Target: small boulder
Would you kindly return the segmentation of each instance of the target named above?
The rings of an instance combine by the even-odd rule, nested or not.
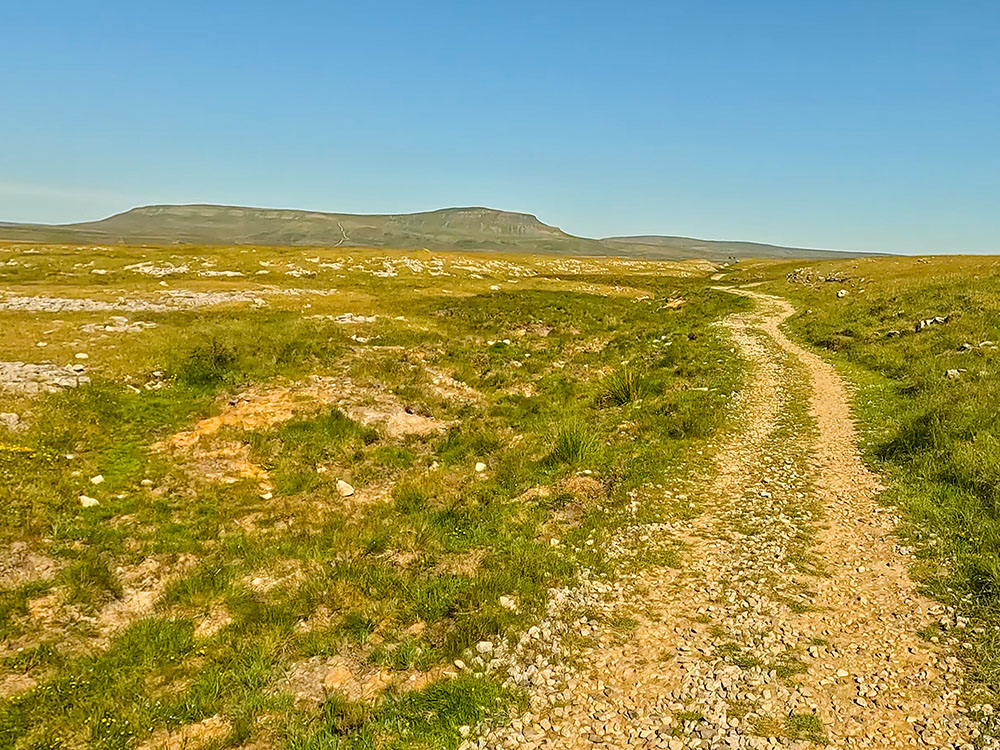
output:
[[[99,501],[95,498],[84,495],[79,495],[79,501],[82,507],[87,508],[93,507],[99,505]]]
[[[477,462],[475,465],[475,470],[477,473],[481,473],[485,471],[487,467],[485,463],[481,462]]]
[[[836,294],[837,298],[842,298],[847,297],[849,293],[848,290],[844,289],[840,289]]]
[[[961,371],[957,369],[948,369],[945,374],[947,378],[952,380],[956,380],[961,378]]]
[[[336,485],[337,492],[342,497],[349,497],[354,495],[355,491],[354,487],[342,479],[338,479]]]

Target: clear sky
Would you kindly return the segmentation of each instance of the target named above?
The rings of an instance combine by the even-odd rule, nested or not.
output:
[[[577,235],[672,234],[820,247],[897,251],[1000,251],[1000,3],[996,0],[593,1],[413,2],[58,2],[4,3],[0,17],[0,220],[57,222],[92,219],[142,204],[204,202],[355,212],[404,212],[458,205],[482,205],[530,212]]]

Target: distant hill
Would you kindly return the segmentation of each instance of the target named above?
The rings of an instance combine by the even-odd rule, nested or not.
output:
[[[247,244],[271,246],[355,246],[379,248],[496,251],[574,255],[608,255],[660,259],[702,258],[719,261],[746,257],[803,258],[846,257],[857,253],[788,248],[755,243],[714,241],[662,236],[616,237],[600,240],[575,236],[540,221],[533,215],[479,207],[449,208],[419,213],[358,215],[295,210],[206,205],[157,205],[136,208],[98,221],[59,225],[0,223],[0,240],[88,244],[154,244],[175,243],[212,245]]]
[[[651,236],[610,237],[600,240],[605,247],[616,250],[618,254],[642,257],[690,257],[717,260],[752,258],[840,258],[867,255],[867,253],[852,253],[841,251],[786,247],[754,242],[705,240],[676,236]]]

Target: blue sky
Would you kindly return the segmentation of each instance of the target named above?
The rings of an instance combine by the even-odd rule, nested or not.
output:
[[[481,205],[528,211],[573,233],[592,236],[655,233],[763,241],[802,246],[895,251],[1000,251],[1000,2],[991,1],[744,2],[591,2],[504,2],[232,3],[38,2],[0,9],[0,220],[57,222],[91,219],[150,202],[210,202],[367,213],[414,211],[454,205]]]

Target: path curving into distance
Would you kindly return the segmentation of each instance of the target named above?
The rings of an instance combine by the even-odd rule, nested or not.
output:
[[[678,569],[646,568],[613,591],[614,611],[639,623],[626,634],[577,618],[579,608],[607,606],[608,592],[585,585],[564,597],[576,606],[544,624],[567,640],[576,633],[587,638],[577,668],[569,680],[529,686],[530,712],[466,745],[493,748],[811,748],[970,748],[971,725],[960,710],[958,661],[917,634],[943,611],[918,593],[906,570],[912,559],[893,534],[897,516],[877,502],[881,484],[862,462],[847,387],[830,364],[791,341],[779,327],[795,311],[789,302],[748,289],[718,288],[753,300],[754,308],[721,321],[748,367],[747,382],[733,400],[739,425],[715,454],[716,473],[691,489],[704,499],[704,512],[692,519],[652,525],[643,533],[650,544],[684,543]]]

